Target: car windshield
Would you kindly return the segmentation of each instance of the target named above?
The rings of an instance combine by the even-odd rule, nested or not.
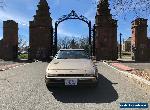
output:
[[[86,54],[84,50],[60,50],[56,56],[57,59],[88,59],[89,58],[87,54]]]

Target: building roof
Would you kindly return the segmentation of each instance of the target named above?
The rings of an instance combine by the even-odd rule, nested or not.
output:
[[[129,37],[126,41],[131,41],[131,38],[133,37]]]

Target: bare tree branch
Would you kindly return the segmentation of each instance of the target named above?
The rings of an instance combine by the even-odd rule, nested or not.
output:
[[[150,13],[150,0],[108,0],[110,4],[110,6],[113,12],[114,17],[115,17],[121,16],[125,18],[129,15],[126,15],[130,13],[134,14],[135,17],[144,17],[142,16],[147,17],[149,17]],[[93,3],[96,7],[97,5],[97,4],[102,0],[92,0],[92,5]]]

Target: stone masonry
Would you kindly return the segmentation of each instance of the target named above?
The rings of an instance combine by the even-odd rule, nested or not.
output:
[[[147,36],[147,27],[148,27],[147,23],[147,19],[139,18],[138,18],[132,22],[132,39],[131,43],[132,47],[132,58],[136,60],[134,61],[146,61],[150,60],[150,41]]]
[[[117,60],[118,56],[117,47],[117,20],[115,20],[113,19],[111,14],[110,13],[109,5],[108,0],[100,0],[98,5],[97,7],[97,11],[95,19],[96,19],[96,40],[95,42],[96,46],[95,50],[96,54],[96,59],[99,60]]]
[[[41,60],[45,60],[49,59],[52,54],[53,40],[53,33],[52,20],[50,16],[49,9],[50,9],[46,0],[40,0],[39,4],[37,5],[38,9],[37,11],[36,9],[36,15],[34,16],[34,20],[32,21],[30,21],[30,25],[29,30],[30,30],[29,35],[30,36],[29,40],[29,44],[30,48],[29,51],[29,59],[31,60],[36,59]]]
[[[3,38],[0,42],[0,59],[9,60],[13,60],[17,59],[18,51],[18,23],[16,23],[16,22],[12,20],[7,20],[9,21],[4,21],[3,24]]]

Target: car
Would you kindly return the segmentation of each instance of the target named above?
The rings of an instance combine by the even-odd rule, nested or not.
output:
[[[91,85],[92,86],[96,86],[98,83],[98,70],[94,63],[93,62],[83,49],[60,49],[54,58],[48,65],[46,70],[45,81],[45,82],[48,87],[57,86],[87,86]]]

